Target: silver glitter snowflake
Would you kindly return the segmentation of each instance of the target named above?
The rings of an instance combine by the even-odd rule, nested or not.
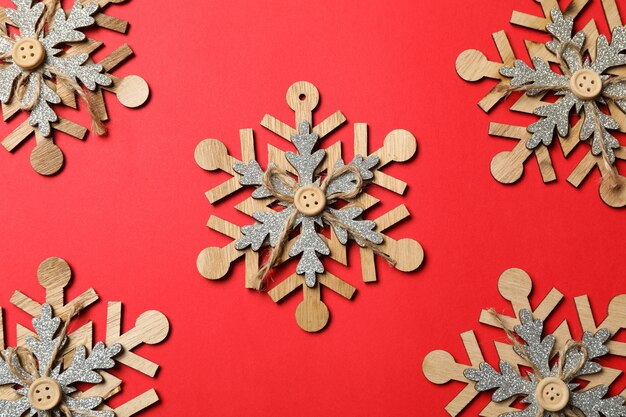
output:
[[[522,396],[522,403],[528,405],[522,410],[502,414],[501,417],[527,417],[565,415],[570,411],[577,415],[581,412],[587,417],[626,417],[625,399],[620,396],[605,398],[609,388],[605,385],[599,385],[587,390],[577,390],[578,384],[572,382],[575,378],[600,372],[603,368],[593,360],[610,353],[606,343],[611,336],[608,329],[600,329],[594,333],[585,330],[581,343],[569,342],[564,349],[559,352],[558,361],[551,365],[551,360],[556,339],[554,335],[543,336],[543,320],[533,318],[529,310],[524,309],[519,312],[520,324],[515,326],[515,334],[524,342],[515,345],[512,349],[534,369],[524,377],[516,371],[515,366],[504,360],[500,360],[499,372],[486,362],[481,363],[478,369],[469,368],[464,371],[464,376],[468,379],[476,382],[475,387],[478,391],[496,390],[491,397],[494,402],[500,402]]]
[[[47,417],[54,416],[79,417],[83,416],[114,417],[115,413],[108,410],[95,410],[102,402],[104,398],[92,396],[82,396],[73,385],[77,383],[85,383],[96,384],[102,382],[103,378],[97,371],[112,368],[115,364],[113,357],[120,353],[122,348],[119,343],[107,347],[101,342],[97,343],[88,354],[84,345],[77,346],[71,363],[67,367],[63,366],[60,353],[67,342],[67,337],[61,329],[62,325],[61,318],[53,316],[51,305],[43,304],[40,316],[32,320],[37,337],[28,337],[26,341],[28,356],[36,360],[36,366],[27,366],[23,358],[24,354],[10,348],[5,350],[0,358],[0,385],[20,386],[14,389],[16,400],[0,400],[0,414],[4,417],[19,417],[28,412],[29,416]]]
[[[359,207],[334,208],[337,199],[353,194],[355,198],[360,192],[358,183],[373,178],[372,170],[378,163],[380,159],[376,156],[363,157],[357,154],[348,166],[355,169],[324,179],[315,173],[327,153],[324,149],[313,150],[320,136],[312,132],[308,121],[302,121],[299,126],[299,133],[292,135],[291,140],[299,152],[286,152],[286,158],[296,171],[298,180],[293,182],[275,177],[271,178],[274,190],[265,187],[263,181],[266,174],[255,160],[247,164],[236,162],[233,167],[242,177],[239,182],[243,185],[257,187],[252,196],[257,199],[271,197],[277,199],[283,210],[269,212],[265,211],[252,213],[257,223],[242,228],[243,236],[236,243],[235,247],[240,250],[250,247],[256,252],[266,243],[273,247],[280,243],[279,236],[287,234],[293,229],[299,228],[300,233],[289,252],[290,257],[301,255],[295,272],[305,276],[305,282],[308,287],[315,287],[317,275],[324,273],[324,266],[319,256],[330,255],[330,250],[316,229],[327,225],[332,227],[341,243],[346,244],[349,236],[363,247],[366,241],[376,244],[383,243],[383,237],[374,230],[376,226],[375,221],[358,219],[364,210]],[[335,171],[345,166],[343,159],[339,159],[334,166]]]
[[[102,73],[103,67],[99,64],[87,63],[89,56],[86,52],[70,55],[63,53],[62,45],[85,40],[85,35],[79,30],[95,23],[93,16],[98,9],[98,4],[94,2],[83,4],[76,2],[68,14],[61,8],[56,9],[51,25],[43,25],[42,19],[46,9],[45,2],[29,0],[12,0],[16,9],[6,8],[7,17],[19,28],[19,34],[13,39],[6,35],[0,36],[0,52],[8,64],[0,69],[0,100],[6,104],[19,90],[13,87],[24,83],[26,89],[20,102],[22,109],[30,110],[29,124],[38,128],[42,135],[49,136],[51,132],[51,123],[56,122],[59,118],[50,105],[61,103],[61,98],[47,83],[47,79],[64,83],[73,91],[83,86],[92,91],[99,86],[109,86],[112,82],[110,77]],[[36,58],[36,54],[43,54],[42,59],[34,68],[29,63],[30,57]]]
[[[617,26],[613,31],[611,42],[603,35],[597,37],[596,56],[592,63],[588,58],[584,58],[583,47],[586,35],[581,31],[572,36],[574,19],[563,15],[557,7],[551,10],[552,22],[545,27],[554,39],[545,45],[558,58],[562,74],[553,71],[548,62],[537,56],[532,57],[534,70],[521,60],[516,60],[514,66],[505,66],[500,69],[500,74],[511,78],[511,87],[528,87],[527,94],[531,96],[551,91],[562,97],[555,103],[542,106],[535,109],[534,113],[543,119],[528,126],[528,131],[533,134],[526,144],[529,149],[533,149],[542,144],[547,146],[552,143],[555,129],[563,138],[569,134],[569,116],[572,109],[585,116],[579,139],[585,141],[593,136],[591,147],[593,155],[600,155],[604,150],[612,164],[615,160],[614,149],[618,149],[621,145],[608,131],[620,129],[618,123],[610,116],[600,110],[599,105],[606,105],[607,100],[614,100],[621,110],[626,112],[626,81],[615,81],[617,77],[612,77],[605,72],[613,67],[626,65],[626,28]]]

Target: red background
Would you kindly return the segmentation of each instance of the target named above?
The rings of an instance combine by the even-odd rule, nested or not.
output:
[[[529,0],[477,0],[470,3],[415,0],[273,1],[134,1],[109,8],[108,13],[131,21],[128,37],[95,29],[89,34],[107,42],[98,59],[127,40],[137,55],[115,74],[139,74],[149,81],[152,91],[151,103],[136,112],[122,107],[112,95],[107,97],[111,118],[108,137],[89,136],[85,143],[56,133],[67,162],[63,173],[51,179],[37,175],[28,165],[32,139],[13,154],[0,152],[0,235],[3,241],[0,298],[10,342],[14,341],[16,321],[28,325],[28,317],[8,303],[16,288],[42,301],[43,293],[36,280],[37,265],[48,256],[62,256],[72,264],[75,278],[70,297],[94,286],[103,301],[89,311],[99,338],[104,337],[106,300],[123,300],[126,329],[145,309],[161,309],[169,318],[173,327],[167,343],[137,350],[163,366],[156,381],[124,368],[116,373],[126,378],[123,396],[127,399],[154,385],[163,401],[143,416],[215,415],[220,416],[445,416],[443,408],[462,385],[434,386],[425,379],[420,368],[424,356],[434,348],[448,349],[463,363],[466,359],[458,333],[474,328],[489,359],[494,359],[492,340],[503,335],[477,323],[480,309],[492,306],[508,312],[511,307],[497,294],[497,278],[507,267],[522,267],[534,277],[536,303],[554,286],[567,296],[555,315],[577,321],[571,297],[588,293],[599,319],[604,319],[608,300],[624,290],[622,271],[626,212],[609,208],[598,197],[599,174],[595,172],[577,191],[564,180],[587,150],[583,145],[566,161],[557,147],[551,148],[558,181],[544,186],[534,161],[529,161],[522,181],[514,186],[500,185],[488,173],[491,157],[515,143],[487,136],[489,120],[525,124],[533,118],[509,113],[506,104],[487,116],[475,105],[493,83],[467,84],[454,73],[455,57],[466,48],[482,49],[492,60],[498,58],[490,33],[506,28],[518,56],[526,58],[522,39],[546,40],[545,36],[508,24],[513,9],[540,14],[539,4]],[[224,140],[234,156],[239,157],[238,129],[251,127],[256,131],[257,155],[265,155],[266,143],[289,145],[258,125],[266,112],[293,124],[292,112],[285,103],[285,90],[296,80],[308,80],[319,88],[323,100],[316,114],[318,122],[339,108],[350,122],[323,142],[345,141],[344,152],[351,153],[352,122],[369,123],[372,150],[381,147],[384,136],[395,127],[409,129],[418,139],[418,155],[408,163],[387,167],[385,171],[410,183],[404,198],[378,188],[373,193],[384,200],[379,213],[404,201],[413,216],[390,231],[391,237],[415,237],[426,250],[426,262],[418,272],[405,275],[378,261],[379,283],[366,285],[360,281],[358,251],[350,250],[350,268],[332,265],[331,270],[357,287],[357,296],[350,302],[327,290],[324,294],[333,318],[321,334],[307,334],[297,327],[293,317],[299,294],[276,306],[267,296],[243,289],[243,263],[237,263],[226,280],[207,282],[196,270],[196,256],[206,245],[225,245],[230,240],[204,227],[211,213],[239,222],[246,220],[231,207],[248,195],[244,192],[212,208],[203,193],[228,177],[224,174],[211,175],[196,166],[192,155],[197,142],[208,137]],[[602,32],[607,30],[598,4],[585,11],[580,24],[595,16]],[[62,113],[73,121],[86,121],[85,111]],[[0,126],[3,138],[22,118]],[[484,395],[466,415],[476,415],[486,400]]]

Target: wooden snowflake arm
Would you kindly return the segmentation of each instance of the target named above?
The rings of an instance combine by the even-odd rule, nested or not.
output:
[[[545,320],[552,312],[563,298],[563,294],[554,288],[549,292],[534,310],[530,306],[529,296],[532,290],[532,281],[529,275],[525,271],[516,268],[512,268],[503,272],[498,281],[498,289],[503,298],[510,302],[514,312],[514,317],[505,316],[500,314],[498,315],[500,319],[509,329],[513,329],[514,326],[520,324],[519,315],[520,310],[524,309],[528,309],[533,315],[537,319]],[[487,310],[482,310],[479,321],[484,324],[490,325],[495,327],[502,328],[502,326],[496,318]]]
[[[34,128],[29,124],[28,119],[23,122],[1,141],[6,150],[10,152],[12,151],[32,134],[34,133]]]
[[[66,261],[60,258],[52,257],[42,262],[39,267],[37,273],[38,279],[40,283],[46,290],[46,303],[52,307],[56,316],[66,319],[70,312],[77,311],[79,306],[84,309],[98,300],[98,296],[93,288],[89,289],[73,300],[65,305],[64,291],[71,281],[71,270]],[[34,317],[41,315],[41,304],[32,299],[19,291],[15,291],[11,299],[12,304]]]
[[[453,380],[467,384],[445,407],[446,411],[452,416],[458,415],[479,393],[474,387],[474,383],[466,378],[463,373],[467,369],[478,367],[485,360],[482,354],[475,335],[473,331],[469,331],[461,334],[461,338],[471,364],[472,365],[459,364],[449,352],[441,350],[437,350],[429,353],[425,358],[423,362],[422,367],[424,374],[428,380],[436,384],[444,384]]]
[[[610,173],[603,160],[601,155],[593,155],[591,149],[587,153],[567,178],[567,181],[575,187],[579,187],[585,178],[589,176],[593,168],[597,167],[601,174],[602,178],[600,185],[600,195],[603,201],[608,205],[612,207],[622,207],[626,206],[626,178],[618,174],[617,180],[621,185],[617,187],[612,187],[608,178]],[[615,150],[615,157],[622,160],[626,160],[626,146]]]
[[[238,162],[245,163],[255,159],[254,150],[254,141],[253,134],[251,129],[242,129],[240,132],[240,138],[242,161],[240,161],[230,155],[225,145],[220,141],[216,139],[206,139],[198,144],[195,150],[194,156],[197,164],[202,168],[208,171],[222,170],[232,176],[232,178],[206,192],[206,196],[212,204],[218,201],[243,187],[239,182],[242,176],[233,169],[233,164]]]
[[[354,151],[355,155],[360,155],[366,158],[372,156],[378,157],[380,161],[374,174],[373,183],[401,195],[404,194],[407,184],[403,181],[392,177],[379,170],[391,162],[405,162],[414,156],[417,150],[417,142],[414,136],[406,130],[402,129],[398,129],[391,132],[385,137],[382,147],[370,155],[368,151],[368,129],[366,123],[355,123],[354,128]]]
[[[514,11],[511,18],[511,23],[520,26],[539,31],[546,32],[546,25],[552,21],[550,17],[551,10],[554,8],[559,8],[557,0],[537,0],[541,5],[543,13],[543,16],[537,16],[525,13]],[[580,12],[587,4],[590,0],[571,0],[570,4],[569,4],[562,14],[573,18],[577,16]]]
[[[258,253],[251,250],[240,251],[235,248],[235,241],[242,236],[240,226],[239,226],[215,216],[211,216],[207,225],[212,229],[233,238],[233,242],[222,248],[218,247],[209,247],[204,249],[199,255],[197,259],[197,267],[199,271],[205,278],[213,280],[223,278],[230,268],[232,262],[245,255],[246,272],[245,277],[246,288],[257,288],[257,283],[255,278],[259,268],[259,260]]]
[[[478,81],[486,77],[499,80],[499,84],[495,87],[479,101],[479,105],[483,111],[488,112],[502,99],[507,95],[502,87],[510,85],[510,79],[500,74],[500,69],[504,66],[512,66],[515,62],[515,57],[509,41],[504,31],[500,31],[492,35],[498,51],[502,60],[500,63],[489,61],[482,52],[473,49],[467,50],[460,54],[456,62],[456,70],[460,77],[467,81],[472,82]]]
[[[122,306],[121,302],[109,302],[107,314],[106,344],[111,345],[117,343],[121,344],[125,349],[116,357],[116,361],[120,362],[149,376],[154,376],[158,369],[158,365],[130,351],[143,343],[150,344],[157,344],[163,341],[167,336],[169,332],[169,321],[161,312],[154,310],[147,311],[141,314],[137,319],[134,327],[126,332],[121,334],[121,322]]]
[[[319,92],[313,84],[305,81],[301,81],[293,84],[287,91],[287,102],[290,107],[295,113],[295,126],[297,126],[303,121],[307,121],[313,128],[313,132],[317,134],[320,139],[329,134],[346,121],[345,116],[339,111],[337,111],[317,125],[313,125],[313,111],[317,106],[319,102]],[[291,136],[297,133],[296,129],[268,114],[266,114],[262,120],[261,125],[287,141],[291,141]]]
[[[499,182],[505,184],[510,184],[519,180],[523,173],[525,163],[530,156],[534,154],[538,162],[543,181],[547,183],[556,180],[556,175],[553,168],[549,152],[544,146],[539,146],[533,150],[528,149],[526,145],[532,135],[523,127],[497,123],[490,123],[489,134],[493,136],[515,139],[519,140],[516,146],[510,151],[505,151],[495,155],[492,160],[490,168],[492,176]]]
[[[384,234],[384,241],[381,245],[381,250],[393,258],[396,262],[395,266],[399,271],[409,272],[418,268],[423,261],[424,253],[422,248],[417,241],[410,239],[406,239],[396,240]],[[377,226],[376,230],[381,233],[385,230],[400,222],[411,215],[404,204],[403,204],[386,213],[374,220]],[[363,282],[375,282],[377,279],[376,266],[372,249],[360,247],[360,254]]]
[[[142,394],[126,402],[115,409],[105,406],[101,409],[114,411],[116,417],[130,417],[151,406],[159,401],[159,397],[154,389],[150,389]]]
[[[597,326],[589,301],[588,296],[586,295],[574,298],[576,307],[583,331],[595,332],[601,328],[606,328],[614,335],[623,328],[626,328],[626,295],[620,295],[615,297],[609,302],[608,309],[608,316]],[[609,347],[611,354],[626,357],[626,343],[615,341],[609,341],[607,345]]]

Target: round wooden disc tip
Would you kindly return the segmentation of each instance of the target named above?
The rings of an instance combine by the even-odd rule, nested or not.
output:
[[[197,258],[197,268],[200,274],[205,278],[211,280],[215,280],[223,278],[226,274],[229,271],[232,259],[229,258],[223,248],[215,247],[208,247],[201,251]]]
[[[397,129],[392,131],[385,137],[384,144],[384,151],[389,153],[389,157],[396,162],[403,162],[408,160],[415,155],[417,148],[417,143],[416,139],[409,131],[402,129]]]
[[[54,144],[51,139],[45,139],[39,143],[38,143],[31,153],[30,158],[30,162],[33,169],[38,173],[42,175],[54,175],[62,168],[64,161],[64,157],[62,152],[59,147]]]
[[[199,166],[205,170],[210,171],[224,168],[225,170],[229,164],[229,155],[226,146],[220,141],[216,139],[205,139],[198,144],[194,152],[194,159]]]
[[[608,178],[603,178],[603,179],[600,185],[599,192],[602,200],[608,205],[615,208],[620,208],[626,206],[626,179],[624,176],[618,175],[616,183]]]
[[[390,246],[390,255],[396,263],[395,268],[401,271],[406,272],[413,271],[420,267],[424,259],[424,251],[421,245],[413,239],[405,238],[397,241],[394,245]]]
[[[602,90],[602,80],[598,73],[590,69],[581,69],[572,75],[570,79],[570,87],[573,93],[579,98],[587,101],[592,100],[598,97]]]
[[[307,216],[314,216],[318,215],[324,211],[327,201],[326,196],[323,190],[315,185],[308,185],[298,189],[295,193],[294,202],[296,209],[301,213]]]
[[[498,153],[494,156],[491,162],[490,169],[491,173],[495,180],[503,184],[510,184],[514,183],[520,179],[523,173],[524,169],[523,161],[517,161],[511,156],[512,152],[508,151]]]
[[[44,47],[37,39],[29,38],[24,38],[15,43],[12,52],[12,59],[16,65],[25,70],[32,70],[38,68],[44,61],[46,57],[46,53]]]
[[[308,332],[317,332],[323,329],[327,325],[330,315],[327,306],[320,300],[305,299],[297,306],[295,314],[298,325],[304,330]]]
[[[62,391],[60,386],[56,380],[47,377],[43,377],[35,380],[30,386],[28,393],[28,399],[31,405],[38,410],[43,411],[49,411],[56,407],[62,401]]]
[[[544,410],[551,412],[557,412],[563,410],[567,405],[569,401],[570,393],[568,386],[561,379],[554,377],[549,377],[541,380],[537,386],[536,391],[536,397],[539,404]]]
[[[150,96],[150,90],[148,84],[143,78],[135,75],[130,75],[123,78],[120,83],[115,92],[120,103],[126,107],[131,108],[135,108],[144,104]]]
[[[63,288],[67,286],[71,278],[71,269],[67,262],[64,259],[56,257],[52,257],[43,261],[38,268],[37,275],[39,283],[46,289]]]

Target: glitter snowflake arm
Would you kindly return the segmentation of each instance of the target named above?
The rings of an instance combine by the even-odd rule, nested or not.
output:
[[[79,2],[75,2],[67,18],[63,9],[57,9],[51,30],[46,35],[42,42],[43,45],[50,48],[54,47],[61,43],[77,42],[85,39],[85,34],[76,29],[87,27],[94,24],[95,20],[92,16],[98,8],[97,4],[92,2],[82,6]]]
[[[121,349],[121,345],[117,344],[107,347],[102,342],[98,342],[94,347],[88,357],[85,347],[81,345],[76,348],[72,361],[69,367],[57,377],[58,382],[64,385],[69,385],[77,382],[98,383],[102,381],[102,377],[96,370],[111,369],[115,364],[113,357],[120,353]]]
[[[268,236],[271,247],[275,245],[282,231],[287,225],[287,221],[294,209],[294,206],[289,206],[279,212],[257,212],[253,213],[253,217],[258,221],[254,224],[245,226],[241,229],[243,236],[237,241],[235,246],[237,250],[242,250],[250,246],[254,251],[258,251],[261,246],[265,243]]]
[[[99,397],[73,398],[68,396],[66,399],[67,405],[72,411],[72,417],[115,417],[115,413],[113,411],[105,410],[94,410],[94,408],[99,406],[102,403],[103,399]]]
[[[315,225],[318,219],[314,217],[301,216],[301,232],[296,242],[288,254],[292,257],[302,253],[301,257],[296,268],[296,272],[301,275],[305,275],[305,282],[307,286],[312,287],[315,285],[317,274],[324,273],[324,266],[316,254],[329,255],[330,250],[324,241],[320,237],[315,229]]]
[[[233,164],[233,169],[242,176],[239,181],[241,185],[248,186],[255,186],[257,187],[252,194],[252,197],[257,199],[271,197],[272,193],[268,189],[263,186],[263,182],[264,172],[257,161],[253,160],[246,164],[238,162]]]
[[[605,35],[601,35],[598,37],[596,58],[591,66],[593,70],[600,74],[609,68],[626,64],[626,55],[622,54],[626,49],[626,28],[619,26],[614,29],[611,42],[609,43]]]
[[[551,12],[552,22],[546,26],[547,31],[552,35],[554,39],[546,44],[547,48],[558,57],[561,56],[567,65],[569,71],[573,73],[581,69],[583,64],[581,61],[579,52],[582,48],[585,40],[585,34],[581,31],[572,37],[573,26],[574,22],[572,18],[568,16],[564,16],[559,8],[555,7]]]
[[[354,172],[347,172],[334,178],[333,178],[328,185],[326,194],[330,196],[336,193],[347,193],[352,191],[355,187],[356,178]],[[363,180],[368,180],[372,179],[374,175],[372,171],[379,161],[378,156],[371,156],[366,159],[359,155],[356,155],[350,165],[357,167]],[[341,168],[345,164],[341,158],[335,166],[335,169]]]
[[[36,32],[36,26],[44,10],[44,2],[38,2],[32,7],[32,0],[12,0],[16,7],[16,9],[7,8],[5,11],[7,16],[20,30],[21,37],[34,37]]]
[[[66,344],[66,338],[60,342],[58,338],[53,337],[58,331],[61,324],[60,318],[52,316],[52,307],[45,303],[42,307],[41,315],[32,320],[33,326],[38,337],[31,337],[27,338],[26,342],[32,352],[37,359],[40,374],[44,375],[55,358],[53,357],[55,346],[60,343],[59,350]]]
[[[311,128],[309,123],[305,121],[300,123],[298,134],[293,135],[291,139],[298,150],[298,153],[286,152],[285,156],[290,163],[297,171],[300,185],[308,185],[313,183],[314,172],[325,156],[325,151],[322,149],[312,152],[314,147],[319,138],[317,134],[311,132]]]
[[[592,374],[602,371],[602,365],[592,361],[609,353],[609,348],[605,345],[611,336],[609,330],[605,329],[600,329],[594,334],[588,331],[583,332],[582,344],[585,348],[587,353],[587,358],[583,366],[576,374],[572,376],[572,379],[579,376]],[[565,358],[564,371],[568,372],[574,369],[580,362],[582,358],[582,352],[578,349],[570,349]]]
[[[569,81],[567,77],[563,75],[554,72],[549,65],[540,58],[535,57],[532,59],[535,70],[529,66],[522,60],[516,60],[514,66],[505,66],[500,69],[500,73],[505,76],[511,78],[511,86],[518,87],[525,85],[535,86],[538,88],[528,90],[527,94],[531,96],[536,95],[545,90],[557,90],[567,86]]]
[[[620,144],[616,138],[612,136],[608,129],[615,130],[619,129],[619,124],[610,116],[601,111],[594,102],[587,102],[584,104],[585,112],[585,117],[580,134],[580,139],[585,141],[593,136],[591,147],[593,155],[600,155],[602,152],[602,145],[599,141],[603,141],[609,158],[612,163],[615,161],[614,149],[620,149]],[[596,118],[588,116],[594,113],[597,115],[599,120],[601,129],[598,129],[594,120]],[[599,135],[598,130],[601,130]]]
[[[0,415],[4,417],[22,417],[26,411],[32,408],[26,396],[21,396],[18,400],[12,401],[4,400],[0,400]]]
[[[61,102],[60,98],[53,90],[49,88],[44,80],[35,73],[31,73],[26,94],[25,94],[23,102],[27,103],[32,101],[36,91],[38,83],[41,93],[38,102],[31,111],[29,118],[29,123],[33,126],[38,126],[43,136],[49,136],[51,132],[51,128],[50,124],[57,121],[58,117],[48,103],[57,104]]]
[[[493,401],[498,402],[520,395],[530,396],[534,391],[534,383],[527,379],[521,377],[507,361],[501,360],[499,364],[501,373],[497,372],[490,364],[484,362],[479,365],[479,369],[468,368],[464,372],[464,376],[470,380],[476,382],[475,386],[476,390],[483,392],[496,388],[492,396]]]
[[[624,398],[618,395],[613,397],[605,398],[604,397],[608,391],[608,385],[601,385],[586,391],[578,391],[572,392],[570,401],[574,406],[582,411],[586,417],[626,417],[626,408],[624,405]]]
[[[543,321],[539,319],[533,319],[531,312],[526,309],[520,310],[520,324],[514,327],[515,332],[525,343],[524,347],[514,346],[515,352],[523,358],[527,356],[534,368],[540,372],[542,377],[550,376],[550,366],[549,362],[551,353],[555,343],[555,336],[549,335],[542,339],[543,327]]]
[[[337,209],[329,208],[329,210],[342,224],[331,222],[331,224],[340,242],[345,245],[349,235],[360,245],[364,247],[364,242],[363,242],[350,233],[350,229],[356,231],[360,236],[364,237],[369,241],[375,244],[380,244],[383,242],[383,238],[381,234],[374,231],[376,227],[376,222],[369,220],[360,220],[356,218],[362,214],[363,209],[359,207],[351,207],[347,208]],[[348,226],[347,230],[343,225]]]
[[[15,80],[22,71],[14,64],[10,64],[0,69],[0,88],[0,101],[6,104],[9,100],[13,91],[13,87]]]
[[[61,43],[65,43],[81,41],[85,39],[85,34],[76,29],[92,25],[94,21],[92,14],[96,12],[98,5],[95,3],[90,3],[84,6],[77,2],[71,10],[67,18],[64,12],[61,8],[56,12],[53,25],[51,30],[42,41],[43,45],[52,52],[47,56],[47,64],[57,70],[65,76],[69,77],[74,83],[78,79],[82,83],[90,90],[94,90],[97,85],[107,86],[111,84],[112,80],[106,75],[101,73],[103,67],[98,64],[90,64],[84,65],[89,57],[87,53],[78,54],[71,56],[62,57],[54,56],[61,50],[54,47]]]

